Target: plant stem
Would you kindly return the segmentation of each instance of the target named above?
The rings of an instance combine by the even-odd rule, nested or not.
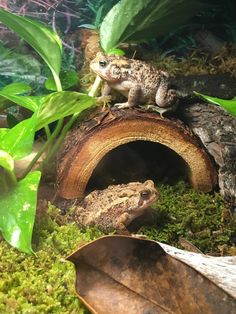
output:
[[[62,128],[64,119],[60,119],[57,124],[56,128],[55,129],[48,140],[47,141],[41,148],[36,155],[32,160],[25,170],[23,174],[21,175],[20,179],[22,179],[30,172],[34,165],[41,156],[43,153],[47,148],[60,132]]]
[[[58,119],[57,125],[55,129],[51,135],[51,132],[48,125],[44,127],[47,136],[47,140],[45,143],[38,152],[27,167],[21,176],[20,179],[22,179],[30,172],[34,165],[38,160],[44,152],[49,146],[52,142],[57,136],[60,132],[63,126],[64,119],[60,119],[59,121]],[[58,92],[62,91],[62,87],[60,79],[58,75],[51,69],[54,79],[56,86]]]
[[[17,184],[17,180],[15,176],[14,172],[8,171],[6,169],[2,168],[0,168],[0,183],[1,189],[0,194],[3,195],[9,191],[11,189]]]
[[[95,96],[100,85],[102,80],[101,79],[99,76],[96,76],[96,78],[92,87],[88,94],[88,95],[93,97]]]
[[[51,134],[51,132],[48,125],[47,125],[44,127],[47,138],[48,140],[50,138]]]
[[[6,175],[2,174],[0,176],[0,181],[1,189],[0,194],[1,196],[8,192],[9,188],[8,190],[8,187],[5,176]]]
[[[62,91],[62,87],[60,79],[58,75],[51,69],[53,76],[56,86],[58,92]]]
[[[74,122],[75,122],[79,115],[79,113],[77,113],[72,116],[68,122],[64,127],[59,137],[51,150],[48,154],[46,158],[43,162],[43,165],[45,165],[49,162],[56,152],[60,146],[70,128],[71,128]],[[102,80],[101,79],[99,76],[97,76],[91,89],[89,93],[88,94],[89,96],[93,97],[95,96]]]
[[[56,152],[60,146],[66,135],[68,131],[71,127],[77,118],[79,114],[74,114],[68,122],[64,127],[59,137],[54,145],[43,162],[43,165],[45,165],[49,162]]]

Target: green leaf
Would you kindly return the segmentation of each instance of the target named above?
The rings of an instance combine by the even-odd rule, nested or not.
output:
[[[14,161],[13,159],[6,151],[0,150],[0,166],[9,171],[13,171],[14,167]]]
[[[78,27],[83,28],[85,28],[95,30],[97,29],[95,25],[91,24],[82,24]]]
[[[149,0],[121,0],[108,12],[101,25],[100,32],[101,46],[106,52],[117,46],[122,42],[130,42],[145,41],[159,35],[163,35],[170,31],[171,31],[191,17],[203,7],[203,5],[200,1],[194,0],[161,0],[157,1]]]
[[[133,24],[130,24],[122,36],[121,40],[129,42],[136,42],[145,41],[158,36],[162,36],[174,30],[193,16],[200,10],[206,6],[206,5],[197,0],[179,0],[175,1],[169,0],[161,0],[156,3],[155,1],[151,1],[148,6],[143,9],[134,19]]]
[[[34,112],[38,109],[38,107],[42,104],[44,100],[44,96],[22,96],[14,95],[1,91],[0,92],[0,96],[6,99],[17,104]]]
[[[0,142],[2,138],[8,133],[9,129],[7,128],[0,128]]]
[[[105,17],[101,25],[100,30],[100,35],[101,45],[104,51],[106,52],[115,47],[121,42],[121,37],[124,32],[133,19],[144,7],[146,5],[152,0],[143,1],[143,0],[136,1],[130,0],[122,0],[116,4],[108,13]]]
[[[96,12],[96,16],[94,24],[97,29],[98,29],[99,26],[101,22],[102,13],[104,8],[104,5],[101,5]]]
[[[73,71],[74,70],[71,70],[67,71],[62,71],[60,74],[60,78],[63,90],[64,90],[68,89],[77,84],[79,80],[77,72]],[[57,88],[53,77],[51,77],[47,79],[45,83],[45,86],[48,90],[57,91]]]
[[[0,59],[1,77],[5,77],[8,81],[10,79],[13,81],[22,81],[31,83],[32,82],[39,83],[45,78],[41,74],[41,68],[42,66],[38,60],[32,56],[19,53],[7,48],[0,43]]]
[[[121,49],[115,48],[110,49],[107,53],[109,55],[114,55],[121,56],[125,55],[125,52]]]
[[[35,214],[37,198],[37,191],[41,173],[37,171],[29,173],[23,180],[18,182],[16,186],[12,189],[5,195],[1,196],[0,201],[0,229],[6,241],[21,251],[28,253],[32,253],[31,241],[34,222],[35,218]]]
[[[37,121],[36,115],[33,115],[32,117],[21,122],[11,129],[3,136],[0,143],[0,147],[1,149],[6,151],[7,152],[12,156],[14,160],[16,160],[20,159],[29,154],[32,150],[32,149]]]
[[[75,113],[79,113],[95,104],[95,100],[94,98],[82,93],[66,91],[59,92],[53,93],[45,97],[45,101],[39,110],[37,118],[38,122],[36,129],[38,130],[52,122],[63,118],[67,116]]]
[[[236,98],[235,96],[232,100],[228,100],[217,98],[218,97],[213,97],[196,92],[193,93],[195,94],[208,102],[214,104],[221,106],[231,114],[234,116],[236,116]]]
[[[32,46],[43,59],[49,67],[54,75],[55,79],[59,79],[59,76],[61,65],[62,46],[61,41],[57,34],[47,27],[40,23],[28,18],[16,15],[7,11],[0,9],[0,21],[2,22],[11,29],[24,39],[28,44]]]
[[[28,85],[24,83],[12,83],[2,88],[4,89],[0,90],[0,110],[2,110],[10,106],[12,101],[18,103],[19,105],[19,101],[13,101],[19,99],[16,97],[13,96],[17,95],[27,93],[31,91],[31,87]],[[27,108],[31,110],[33,109],[29,108],[29,103],[26,108]]]
[[[0,92],[2,92],[8,94],[15,95],[19,95],[31,92],[31,87],[27,84],[19,82],[15,82],[5,86]]]

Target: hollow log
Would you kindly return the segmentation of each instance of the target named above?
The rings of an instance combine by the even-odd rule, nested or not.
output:
[[[207,152],[213,157],[215,162],[218,167],[218,181],[221,193],[224,197],[231,205],[235,206],[236,202],[236,119],[222,108],[218,106],[210,104],[195,102],[195,103],[179,106],[177,113],[176,113],[179,117],[193,132],[201,141]]]
[[[93,117],[82,123],[76,128],[71,131],[67,136],[58,158],[58,193],[60,197],[67,199],[78,198],[83,197],[86,187],[91,176],[96,167],[103,157],[118,146],[135,141],[148,141],[163,145],[175,152],[185,161],[188,172],[189,181],[193,188],[206,192],[211,191],[216,182],[216,175],[213,164],[198,140],[187,127],[184,126],[180,121],[161,118],[159,114],[146,112],[140,109],[127,109],[114,111],[106,110],[97,110]]]

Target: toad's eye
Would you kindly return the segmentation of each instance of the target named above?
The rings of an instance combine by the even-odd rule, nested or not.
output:
[[[103,60],[101,61],[99,61],[99,65],[102,67],[105,67],[107,65],[107,61]]]
[[[147,199],[150,195],[150,191],[148,190],[143,190],[143,192],[142,190],[140,194],[143,199]]]

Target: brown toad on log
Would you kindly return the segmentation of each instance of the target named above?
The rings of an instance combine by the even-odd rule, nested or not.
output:
[[[116,90],[128,98],[128,101],[124,103],[118,103],[113,106],[118,109],[129,108],[145,103],[148,104],[148,107],[158,112],[162,115],[164,112],[172,110],[176,107],[178,98],[175,90],[170,88],[169,76],[167,72],[156,68],[142,61],[112,55],[106,56],[101,53],[98,53],[95,59],[90,64],[90,69],[102,78],[111,88]]]

